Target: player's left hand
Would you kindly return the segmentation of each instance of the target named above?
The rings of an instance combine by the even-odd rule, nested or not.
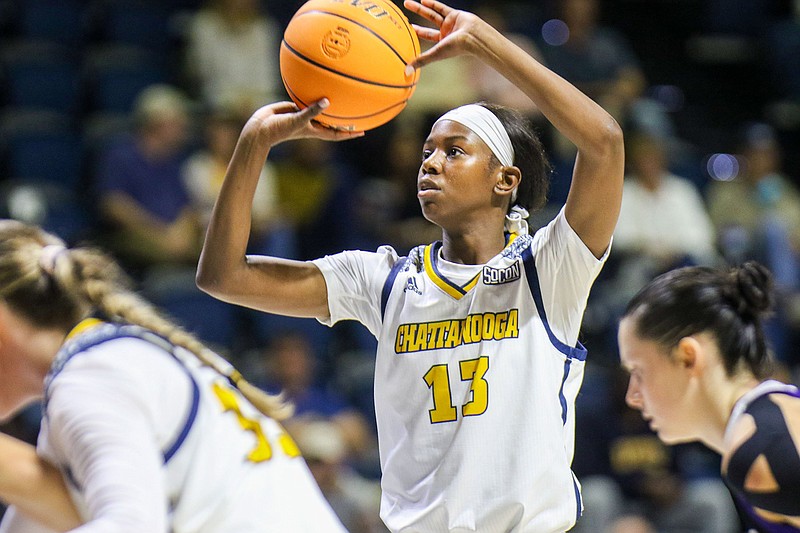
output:
[[[435,0],[405,0],[404,5],[408,10],[417,14],[435,24],[435,28],[426,27],[412,24],[419,38],[436,43],[429,49],[408,63],[407,71],[410,72],[430,63],[465,53],[473,53],[478,45],[475,38],[476,33],[480,26],[487,24],[481,19],[472,13],[451,8],[443,3]]]

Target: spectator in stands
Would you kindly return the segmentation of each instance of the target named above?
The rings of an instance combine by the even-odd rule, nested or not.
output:
[[[765,264],[775,275],[777,284],[797,288],[799,284],[796,265],[789,273],[788,266],[797,262],[800,249],[800,192],[795,184],[782,170],[781,149],[774,131],[768,124],[758,123],[745,127],[740,145],[739,156],[740,174],[730,181],[718,181],[711,184],[708,191],[709,213],[719,232],[723,252],[733,261],[745,259],[755,259]]]
[[[187,86],[199,85],[199,97],[208,105],[233,105],[247,116],[258,107],[275,100],[283,94],[278,65],[281,32],[277,24],[261,7],[259,0],[209,0],[191,19],[186,37],[185,66],[188,78]]]
[[[118,255],[124,266],[134,274],[144,274],[152,265],[190,266],[195,263],[199,254],[202,235],[202,228],[197,211],[192,207],[181,176],[181,169],[185,160],[190,124],[190,115],[187,99],[178,89],[166,85],[154,85],[145,89],[137,98],[133,112],[134,131],[132,135],[109,147],[101,156],[94,180],[100,216],[107,226],[107,246]]]
[[[280,154],[275,160],[274,166],[280,212],[297,236],[298,259],[309,259],[353,246],[353,216],[355,199],[353,193],[360,175],[351,166],[343,164],[332,144],[318,139],[307,138],[294,140],[279,148]]]
[[[419,242],[433,242],[441,237],[439,229],[422,216],[417,195],[417,185],[415,180],[409,178],[417,173],[419,164],[420,140],[425,134],[418,125],[408,123],[397,126],[392,130],[386,150],[385,163],[381,173],[368,180],[363,180],[359,187],[359,193],[363,199],[355,209],[355,221],[361,237],[355,248],[360,249],[374,249],[383,244],[391,245],[404,254]]]
[[[720,249],[728,262],[735,264],[750,259],[758,260],[772,271],[776,285],[776,294],[778,302],[776,315],[764,324],[777,358],[791,366],[797,361],[794,355],[794,339],[800,330],[800,238],[800,193],[794,181],[783,172],[781,148],[773,129],[766,123],[747,124],[743,129],[738,158],[740,164],[739,175],[730,181],[715,181],[708,188],[709,212],[718,232]]]
[[[347,465],[348,445],[341,427],[330,421],[322,419],[301,420],[292,426],[292,434],[323,494],[339,518],[350,533],[375,533],[387,531],[379,519],[380,487],[378,480],[366,480]]]
[[[288,401],[295,405],[295,420],[323,418],[331,421],[341,428],[347,444],[348,454],[355,457],[368,453],[374,439],[364,415],[357,411],[324,380],[318,366],[320,360],[306,334],[298,330],[288,331],[275,335],[264,351],[266,368],[265,379],[258,384],[266,390],[283,393]]]
[[[644,133],[634,133],[628,137],[627,155],[629,172],[625,180],[621,212],[614,234],[615,252],[647,265],[649,278],[680,264],[713,264],[716,260],[715,233],[702,196],[692,182],[669,171],[664,139]],[[633,292],[639,289],[640,285],[632,288]]]
[[[589,298],[587,316],[584,322],[584,334],[593,346],[593,360],[613,364],[617,359],[616,340],[617,323],[628,301],[641,287],[655,276],[676,266],[692,264],[712,265],[719,260],[716,250],[715,233],[702,196],[694,184],[689,180],[671,173],[668,167],[667,139],[642,131],[633,131],[626,136],[627,173],[624,184],[620,215],[614,233],[614,251]],[[587,381],[594,378],[589,371]]]
[[[640,98],[647,84],[638,60],[626,38],[613,28],[600,24],[600,5],[598,0],[555,0],[555,14],[568,28],[567,40],[544,39],[540,50],[548,67],[572,83],[608,111],[623,127],[627,128],[633,104]],[[551,138],[551,154],[554,171],[545,217],[539,223],[546,223],[564,203],[570,186],[576,153],[575,146],[555,129],[548,127]]]
[[[599,24],[599,4],[597,0],[560,0],[560,19],[567,25],[569,32],[568,39],[561,45],[546,45],[541,49],[547,64],[555,71],[570,81],[605,108],[623,124],[629,106],[642,94],[645,87],[645,79],[637,59],[625,37],[611,28]]]
[[[209,220],[227,168],[244,121],[233,108],[217,108],[206,114],[204,122],[204,141],[201,147],[191,154],[183,167],[183,179],[193,205],[199,212],[204,228]],[[283,221],[278,208],[277,187],[274,169],[271,162],[266,162],[254,198],[252,214],[251,248],[258,253],[276,253],[286,257],[295,257],[296,253],[293,233]]]
[[[476,98],[507,106],[515,109],[532,119],[538,118],[540,114],[534,102],[517,87],[484,63],[471,57],[470,68],[470,80],[476,92]],[[530,55],[542,63],[546,63],[534,40],[522,33],[511,31],[508,22],[508,15],[498,6],[487,3],[476,9],[476,14],[503,33],[511,40]]]

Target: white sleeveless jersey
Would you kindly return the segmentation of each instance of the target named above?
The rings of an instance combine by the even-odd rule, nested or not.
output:
[[[86,524],[75,531],[83,533],[150,532],[190,533],[235,532],[336,532],[345,531],[322,495],[294,443],[278,423],[260,414],[227,380],[182,349],[176,349],[157,335],[137,327],[102,323],[68,341],[58,355],[46,382],[45,414],[37,448],[40,454],[61,468]],[[3,524],[2,532],[45,531],[30,525],[21,514],[12,512]]]
[[[352,318],[365,324],[379,341],[375,377],[375,402],[383,474],[381,516],[392,532],[562,532],[572,527],[582,510],[579,485],[571,470],[574,436],[574,402],[581,383],[586,352],[576,339],[590,288],[606,257],[598,261],[569,226],[562,212],[534,236],[515,238],[494,258],[482,266],[447,265],[439,257],[440,243],[418,247],[405,259],[386,246],[376,253],[346,252],[315,261],[327,280],[331,322]]]

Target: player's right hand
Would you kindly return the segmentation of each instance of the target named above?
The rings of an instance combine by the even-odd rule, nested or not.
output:
[[[333,129],[321,125],[313,120],[318,115],[329,105],[328,100],[324,98],[301,110],[295,103],[286,101],[269,104],[256,110],[246,124],[243,132],[250,130],[257,132],[259,138],[272,145],[292,139],[309,138],[317,138],[332,141],[341,141],[363,136],[365,132],[356,132]]]

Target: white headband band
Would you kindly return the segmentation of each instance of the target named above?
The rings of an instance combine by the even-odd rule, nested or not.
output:
[[[514,162],[514,150],[508,134],[502,123],[492,111],[478,104],[468,104],[449,111],[443,115],[436,121],[449,120],[459,123],[467,127],[479,136],[489,147],[501,163],[505,166],[512,166]]]

